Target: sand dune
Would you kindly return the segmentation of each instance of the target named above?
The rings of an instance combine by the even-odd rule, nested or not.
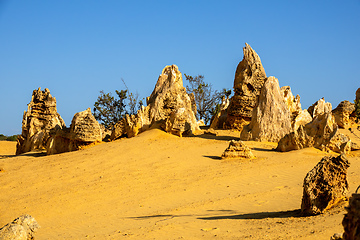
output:
[[[252,160],[223,160],[219,158],[228,144],[228,140],[238,138],[239,132],[219,131],[218,136],[206,135],[180,138],[155,129],[143,133],[133,138],[104,143],[80,151],[48,156],[40,152],[33,152],[14,157],[15,142],[0,142],[0,183],[1,187],[0,202],[0,227],[22,214],[29,214],[36,218],[41,227],[36,235],[36,239],[200,239],[329,239],[333,234],[343,231],[341,223],[345,209],[340,206],[323,215],[311,217],[301,217],[299,213],[302,194],[302,183],[306,173],[314,167],[326,153],[313,148],[281,153],[272,150],[277,144],[262,142],[246,142],[257,158]],[[349,157],[351,165],[348,171],[350,192],[354,192],[360,181],[360,154],[354,151]],[[350,135],[349,130],[341,130]],[[360,132],[356,130],[356,134],[360,137]]]

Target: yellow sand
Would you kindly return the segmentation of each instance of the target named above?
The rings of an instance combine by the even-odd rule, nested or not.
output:
[[[205,135],[181,138],[153,129],[132,138],[97,145],[80,151],[48,156],[40,152],[34,152],[15,157],[15,142],[0,142],[0,227],[23,214],[31,214],[41,226],[36,235],[36,239],[246,239],[329,239],[335,233],[344,232],[341,223],[345,211],[343,205],[323,215],[312,217],[299,217],[299,209],[301,204],[303,180],[307,172],[313,168],[326,153],[313,148],[283,153],[272,151],[276,144],[263,142],[245,142],[253,151],[257,158],[253,160],[223,160],[219,158],[228,145],[228,141],[237,137],[240,133],[220,130],[218,136]],[[360,154],[354,151],[349,157],[352,166],[347,170],[351,194],[360,183]]]

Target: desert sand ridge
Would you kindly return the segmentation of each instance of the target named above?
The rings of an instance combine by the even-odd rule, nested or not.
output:
[[[322,215],[310,217],[301,217],[299,212],[302,194],[302,184],[304,177],[326,153],[314,148],[309,148],[282,153],[271,150],[276,147],[275,143],[248,141],[246,143],[258,158],[251,160],[220,160],[221,154],[228,145],[228,140],[238,139],[240,133],[233,131],[217,131],[217,136],[203,134],[199,136],[179,138],[157,129],[152,129],[132,138],[105,143],[80,151],[47,156],[40,152],[32,152],[15,157],[15,143],[10,152],[5,152],[1,141],[0,176],[1,182],[0,207],[1,211],[0,227],[23,214],[29,214],[35,217],[41,226],[36,235],[36,239],[193,239],[328,239],[335,233],[343,233],[341,222],[345,211],[343,205]],[[359,153],[353,152],[348,157],[351,164],[348,173],[350,192],[354,192],[360,181],[360,172]],[[350,131],[342,129],[342,131],[352,137]],[[353,131],[360,136],[360,131]]]

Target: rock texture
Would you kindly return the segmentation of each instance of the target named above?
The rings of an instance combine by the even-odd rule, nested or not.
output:
[[[57,129],[51,132],[51,138],[48,140],[46,148],[47,150],[47,154],[54,154],[72,151],[78,150],[92,143],[102,141],[102,131],[100,125],[92,114],[89,107],[87,110],[77,113],[74,116],[71,123],[70,128]]]
[[[285,102],[291,114],[291,122],[292,130],[295,131],[299,128],[300,125],[305,125],[313,120],[311,116],[307,110],[303,110],[301,109],[300,96],[298,95],[294,97],[289,86],[285,86],[280,89],[284,97]]]
[[[319,115],[330,112],[332,111],[332,107],[331,103],[327,102],[325,102],[324,98],[322,98],[316,102],[311,106],[308,109],[308,111],[313,118],[314,118],[318,115]]]
[[[195,115],[196,111],[196,106],[194,102],[194,96],[187,93],[185,87],[183,87],[182,75],[175,64],[170,66],[166,66],[159,77],[152,94],[147,99],[147,106],[140,109],[136,115],[128,115],[115,126],[111,139],[116,139],[124,135],[128,137],[132,137],[145,130],[155,124],[159,124],[164,131],[180,136],[194,131],[199,130],[199,123],[197,123]]]
[[[179,122],[185,121],[184,128],[181,129],[182,132],[189,132],[194,131],[199,129],[195,116],[193,109],[193,104],[189,95],[186,91],[185,87],[183,87],[182,75],[177,66],[172,64],[171,66],[167,66],[163,69],[162,73],[159,77],[154,89],[151,95],[147,99],[147,104],[149,108],[149,119],[151,123],[162,121],[165,122],[169,119],[171,115],[174,117],[180,117]],[[163,129],[170,133],[173,130],[166,127]],[[178,131],[176,123],[174,126],[174,131]]]
[[[16,154],[20,154],[34,150],[41,149],[45,149],[46,143],[50,136],[49,134],[51,130],[56,129],[61,129],[65,127],[65,123],[61,117],[57,112],[56,105],[56,101],[55,97],[51,96],[50,92],[47,88],[42,92],[40,87],[39,89],[33,91],[31,102],[28,105],[28,109],[24,112],[22,124],[22,134],[18,136]]]
[[[302,111],[301,106],[300,100],[300,96],[298,94],[295,98],[292,93],[290,86],[284,86],[280,88],[280,89],[285,101],[286,105],[287,105],[289,110],[292,114],[297,113]]]
[[[342,101],[332,112],[335,118],[335,120],[337,124],[340,128],[347,128],[355,124],[355,117],[351,116],[352,114],[355,110],[355,104],[348,101]]]
[[[230,129],[237,129],[241,130],[243,126],[251,121],[252,115],[253,110],[257,102],[257,99],[260,93],[260,90],[264,83],[266,79],[266,74],[261,62],[260,58],[256,52],[246,43],[246,45],[243,49],[244,56],[242,60],[238,65],[236,70],[234,82],[234,96],[230,99],[230,103],[228,108],[226,121],[225,124],[225,128]]]
[[[354,195],[353,193],[349,200],[349,206],[346,208],[347,212],[344,217],[342,222],[343,228],[344,226],[343,240],[360,240],[360,194],[356,193]]]
[[[332,156],[325,156],[305,177],[303,185],[303,194],[301,208],[302,214],[310,215],[321,214],[333,206],[340,201],[346,198],[346,195],[348,191],[347,170],[350,164],[343,154],[336,157]]]
[[[304,126],[301,125],[297,130],[287,134],[280,140],[276,149],[278,151],[287,151],[296,150],[308,147],[314,147],[324,151],[334,151],[340,153],[349,153],[351,150],[351,143],[350,138],[338,132],[338,128],[333,115],[331,112],[322,114],[317,115],[311,123],[309,123]]]
[[[291,114],[284,100],[283,95],[280,90],[278,80],[274,77],[269,77],[265,82],[261,90],[257,106],[254,108],[252,118],[250,124],[245,126],[242,131],[240,137],[243,140],[251,140],[262,141],[277,142],[292,130],[291,123]]]
[[[6,225],[0,229],[0,240],[29,240],[34,239],[34,235],[36,232],[40,227],[35,219],[29,215],[23,215],[16,219],[12,222]]]
[[[313,120],[309,112],[305,109],[299,112],[293,113],[291,117],[292,127],[293,131],[297,131],[300,126],[304,126],[309,123]]]
[[[215,129],[223,129],[227,116],[227,112],[230,101],[229,100],[227,97],[223,96],[222,99],[222,103],[220,104],[220,108],[218,113],[214,115],[212,119],[211,120],[210,128]]]
[[[241,141],[239,141],[231,140],[228,147],[224,152],[221,157],[224,159],[225,158],[241,158],[250,159],[254,158],[254,156],[250,148],[247,146]]]

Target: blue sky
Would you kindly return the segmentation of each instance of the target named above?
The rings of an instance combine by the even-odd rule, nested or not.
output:
[[[132,92],[138,92],[141,97],[145,98],[150,95],[163,68],[167,65],[176,64],[181,72],[191,75],[203,74],[207,82],[211,83],[215,89],[232,88],[236,66],[243,57],[242,49],[247,41],[259,55],[267,75],[278,77],[281,86],[290,86],[294,95],[299,94],[303,108],[307,108],[314,102],[323,97],[335,107],[343,100],[354,101],[356,89],[360,87],[359,69],[360,41],[360,0],[334,1],[188,1],[109,1],[75,0],[50,1],[0,0],[0,133],[7,135],[20,134],[23,113],[31,99],[32,91],[38,87],[50,89],[52,95],[56,97],[58,110],[68,127],[74,114],[94,105],[100,90],[107,92],[123,89],[122,77]]]

